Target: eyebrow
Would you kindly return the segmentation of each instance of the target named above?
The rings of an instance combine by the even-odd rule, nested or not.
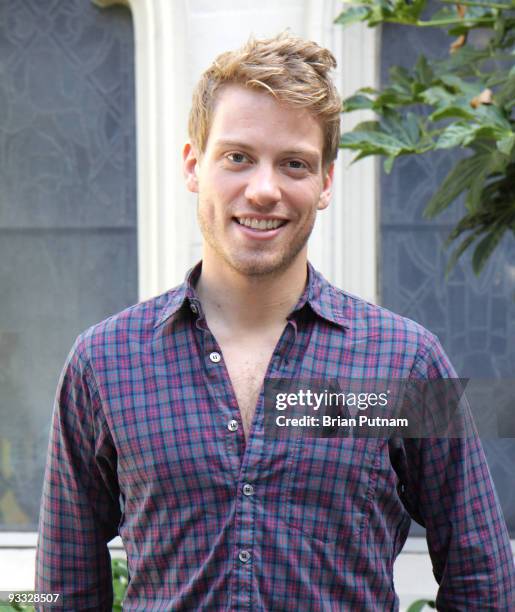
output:
[[[310,148],[308,149],[298,148],[300,149],[289,149],[280,152],[280,155],[308,157],[313,161],[320,162],[321,156],[318,151]],[[250,144],[242,141],[227,139],[223,139],[215,141],[214,146],[218,148],[229,146],[230,147],[246,149],[252,152],[256,149]]]

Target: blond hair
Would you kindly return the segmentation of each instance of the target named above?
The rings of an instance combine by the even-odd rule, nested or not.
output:
[[[222,53],[202,75],[194,91],[188,126],[190,140],[200,153],[205,151],[218,91],[226,84],[238,84],[250,88],[259,88],[268,92],[280,102],[307,109],[320,123],[324,138],[322,162],[326,169],[337,156],[340,133],[341,100],[329,72],[336,67],[336,60],[330,51],[313,42],[293,36],[287,31],[269,39],[256,39],[252,37],[239,49]]]

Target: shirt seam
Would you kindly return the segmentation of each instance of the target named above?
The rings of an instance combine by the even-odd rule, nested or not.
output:
[[[438,340],[435,336],[426,331],[424,338],[427,343],[417,350],[413,362],[408,378],[408,380],[416,379],[415,371],[419,363],[425,363],[427,357],[434,348]]]
[[[83,369],[84,377],[86,381],[88,388],[91,392],[92,406],[96,404],[97,408],[90,414],[92,422],[97,415],[100,416],[102,428],[105,433],[111,436],[111,431],[107,423],[106,416],[104,412],[102,399],[90,360],[90,359],[82,355],[79,347],[77,354],[78,359]]]

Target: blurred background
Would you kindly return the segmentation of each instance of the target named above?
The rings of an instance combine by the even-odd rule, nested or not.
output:
[[[200,255],[200,238],[195,221],[195,200],[183,186],[180,160],[193,84],[218,53],[242,44],[251,33],[266,37],[286,28],[330,48],[338,60],[337,85],[345,97],[364,85],[381,84],[391,64],[402,64],[421,51],[437,58],[448,51],[448,37],[389,24],[376,31],[357,24],[345,30],[334,23],[342,4],[333,0],[235,1],[231,0],[132,0],[120,3],[83,0],[0,0],[0,590],[32,588],[37,524],[52,405],[60,370],[78,333],[131,304],[162,292],[179,283]],[[454,154],[443,150],[430,156],[400,159],[388,177],[373,158],[349,166],[351,154],[341,150],[337,169],[338,177],[331,207],[321,215],[310,246],[310,259],[332,283],[418,321],[437,334],[461,377],[513,378],[515,367],[515,242],[507,237],[478,278],[464,256],[446,282],[444,272],[448,257],[442,243],[461,212],[452,208],[434,222],[421,218],[426,202],[448,172]],[[403,603],[436,592],[422,529],[416,527],[396,565],[396,587]],[[515,538],[515,440],[484,440],[485,449],[512,538]],[[360,118],[360,112],[343,118],[343,130],[351,129]],[[113,555],[124,555],[119,542],[113,542]]]

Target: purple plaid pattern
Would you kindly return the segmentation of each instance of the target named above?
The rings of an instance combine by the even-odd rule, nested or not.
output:
[[[440,610],[513,610],[514,572],[508,534],[478,439],[418,439],[394,441],[385,439],[295,438],[269,442],[263,436],[263,392],[258,403],[249,440],[246,446],[240,416],[224,362],[209,359],[212,352],[222,353],[208,327],[193,286],[201,268],[196,266],[182,285],[152,300],[135,305],[87,330],[77,338],[60,378],[53,418],[40,521],[36,589],[63,593],[66,610],[111,610],[112,594],[107,542],[119,533],[127,550],[130,578],[124,609],[137,610],[387,611],[399,609],[392,578],[393,563],[407,536],[411,517],[425,525],[435,576],[439,583],[438,604]],[[341,378],[435,378],[456,376],[436,338],[418,324],[336,289],[309,265],[309,281],[277,345],[268,368],[268,377]]]

